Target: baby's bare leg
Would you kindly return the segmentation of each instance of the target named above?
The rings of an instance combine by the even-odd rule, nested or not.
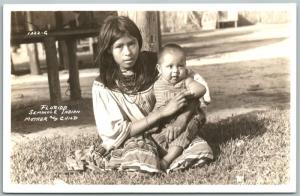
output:
[[[173,161],[175,159],[180,155],[182,154],[183,150],[183,148],[179,146],[172,146],[168,149],[168,153],[162,158],[160,165],[162,167],[160,168],[164,170],[168,169],[169,166]]]

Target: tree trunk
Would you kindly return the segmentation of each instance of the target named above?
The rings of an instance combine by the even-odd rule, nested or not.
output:
[[[39,59],[38,57],[38,53],[37,44],[33,43],[35,44],[27,44],[27,52],[29,59],[30,70],[31,74],[36,75],[37,75],[41,74],[40,67]],[[26,12],[27,28],[28,31],[33,31],[34,29],[32,23],[32,19],[31,14],[30,12]]]
[[[159,12],[151,11],[141,11],[137,12],[127,11],[121,11],[117,13],[119,14],[118,15],[124,16],[128,16],[131,20],[133,20],[140,30],[142,35],[143,41],[143,45],[142,50],[157,52],[158,52],[161,45],[161,38],[160,27],[159,16]]]

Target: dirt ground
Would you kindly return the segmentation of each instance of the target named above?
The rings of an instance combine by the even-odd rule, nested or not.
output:
[[[206,79],[210,87],[211,92],[212,102],[207,108],[208,116],[208,122],[212,123],[217,122],[222,119],[256,110],[266,110],[272,107],[283,107],[288,108],[290,103],[290,81],[291,51],[291,35],[287,25],[257,25],[248,27],[232,28],[202,32],[164,35],[162,39],[163,43],[172,42],[176,42],[182,45],[185,49],[188,55],[188,60],[187,64]],[[91,96],[91,87],[94,79],[98,74],[98,68],[80,70],[80,82],[82,95],[83,99],[76,102],[69,101],[67,87],[68,71],[60,71],[61,90],[63,99],[62,105],[66,105],[80,110],[79,118],[74,121],[50,122],[23,122],[28,113],[32,109],[38,109],[43,104],[49,104],[49,92],[46,72],[38,76],[27,75],[19,76],[11,76],[11,124],[12,128],[11,133],[11,137],[13,144],[41,137],[50,137],[60,135],[64,135],[70,137],[75,137],[81,134],[89,134],[96,133],[96,129],[93,116]]]

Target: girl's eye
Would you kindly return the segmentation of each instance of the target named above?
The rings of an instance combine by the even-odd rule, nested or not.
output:
[[[133,41],[134,42],[130,42],[129,45],[130,47],[134,47],[137,46],[137,43]]]

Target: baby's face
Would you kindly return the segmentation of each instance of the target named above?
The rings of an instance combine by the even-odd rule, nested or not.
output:
[[[160,70],[161,75],[164,79],[172,84],[176,84],[177,83],[183,79],[186,78],[186,60],[185,56],[182,52],[178,51],[168,51],[162,56],[160,60],[160,64],[158,66],[159,72]]]

